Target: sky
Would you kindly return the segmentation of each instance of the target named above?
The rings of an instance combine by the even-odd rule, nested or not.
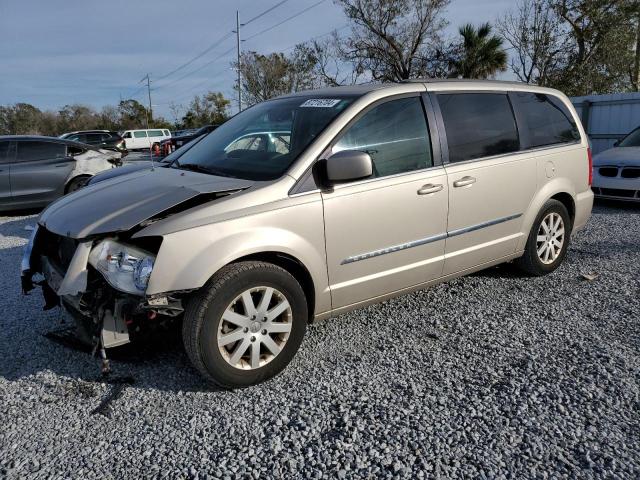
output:
[[[187,104],[194,95],[208,91],[220,91],[230,98],[235,98],[233,84],[236,74],[229,66],[236,56],[235,22],[238,9],[241,23],[250,22],[241,29],[242,49],[266,54],[276,51],[290,51],[297,44],[344,26],[346,19],[341,9],[330,0],[113,0],[107,2],[94,0],[0,0],[0,105],[21,102],[30,103],[43,110],[55,110],[67,104],[80,103],[99,108],[106,104],[115,105],[122,98],[134,98],[148,105],[146,83],[139,83],[146,74],[150,75],[153,112],[173,121],[168,103]],[[445,16],[450,23],[445,34],[454,36],[459,25],[469,22],[476,24],[494,20],[512,5],[512,0],[452,0]],[[210,51],[175,73],[170,73],[210,47]],[[273,9],[255,20],[251,19],[276,5]]]

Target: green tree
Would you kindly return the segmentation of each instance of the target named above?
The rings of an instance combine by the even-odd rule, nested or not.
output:
[[[224,97],[223,93],[217,92],[210,92],[202,96],[195,96],[182,119],[182,124],[184,128],[196,128],[210,124],[221,124],[228,119],[229,113],[230,100]]]
[[[451,76],[455,77],[483,79],[495,76],[496,72],[507,70],[507,54],[503,47],[503,39],[497,35],[492,35],[492,27],[488,22],[476,29],[472,24],[464,24],[459,30],[462,40],[458,48],[458,54],[453,58]]]
[[[569,95],[584,95],[594,93],[608,93],[632,89],[637,37],[639,8],[637,0],[554,0],[553,7],[555,12],[564,24],[567,41],[564,64],[553,73],[549,85],[562,90]]]
[[[145,128],[149,120],[148,111],[141,103],[134,99],[129,99],[127,100],[123,100],[119,102],[118,109],[120,116],[120,128],[125,129]]]
[[[99,118],[95,110],[88,106],[80,104],[75,104],[71,105],[65,105],[59,112],[58,127],[61,131],[65,132],[81,130],[94,129],[98,128],[99,124]]]

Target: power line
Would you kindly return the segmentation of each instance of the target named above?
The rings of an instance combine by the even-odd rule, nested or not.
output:
[[[203,51],[188,61],[179,66],[173,70],[157,78],[161,80],[171,75],[188,66],[211,51],[227,39],[231,37],[234,33],[229,32],[213,43]]]
[[[344,24],[342,26],[327,32],[310,38],[302,42],[299,42],[281,50],[282,52],[290,50],[303,43],[306,43],[326,36],[342,30],[349,26],[349,24]]]
[[[170,86],[200,71],[209,66],[230,53],[236,50],[236,47],[234,46],[221,54],[210,61],[202,65],[196,69],[170,82],[157,87],[153,90],[156,90]]]
[[[305,13],[315,7],[325,2],[327,0],[321,0],[317,2],[297,13],[283,20],[282,21],[246,38],[245,41],[248,41],[256,37],[274,29],[291,20]]]
[[[289,0],[283,0],[278,3],[254,17],[241,25],[245,26],[260,18],[275,9],[288,1]]]
[[[162,80],[179,71],[188,66],[211,51],[233,35],[234,32],[229,32],[211,44],[204,50],[188,61],[180,65],[171,71],[158,77],[157,80]],[[281,1],[247,21],[247,22],[242,25],[246,25],[262,17],[288,1],[289,0],[281,0]]]

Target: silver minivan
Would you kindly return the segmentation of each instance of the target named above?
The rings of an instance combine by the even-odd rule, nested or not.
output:
[[[87,187],[52,204],[41,216],[23,257],[22,286],[28,292],[40,276],[47,309],[60,305],[77,320],[79,335],[99,347],[108,348],[139,340],[167,323],[181,322],[185,347],[190,360],[205,378],[217,385],[230,388],[251,385],[274,376],[289,363],[300,346],[308,322],[330,317],[511,260],[531,276],[549,274],[563,262],[571,236],[586,224],[592,210],[591,159],[586,136],[568,99],[558,91],[513,82],[464,81],[423,81],[343,87],[298,93],[260,103],[235,116],[172,162],[116,176]]]

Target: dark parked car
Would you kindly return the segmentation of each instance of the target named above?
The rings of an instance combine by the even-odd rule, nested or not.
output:
[[[76,131],[62,134],[59,138],[70,140],[94,146],[103,149],[111,150],[121,152],[123,157],[128,153],[124,139],[116,132],[105,130],[89,130],[85,131]]]
[[[96,173],[112,168],[120,163],[121,153],[98,149],[88,145],[60,138],[37,136],[0,136],[0,211],[13,209],[42,207],[63,195],[81,188]]]
[[[219,125],[206,125],[190,133],[182,135],[173,136],[169,139],[165,140],[161,142],[161,150],[164,155],[168,155],[185,144],[200,136],[207,134],[216,129]]]

